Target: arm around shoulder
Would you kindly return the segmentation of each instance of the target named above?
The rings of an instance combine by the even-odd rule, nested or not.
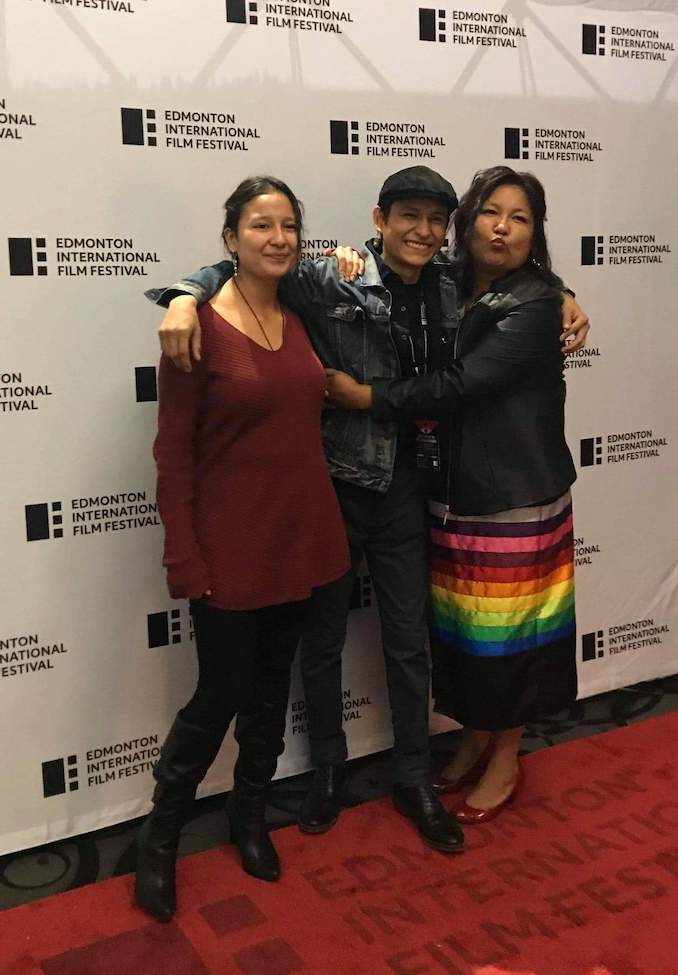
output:
[[[389,420],[401,417],[438,416],[456,409],[465,402],[500,393],[521,381],[528,374],[551,364],[555,373],[563,363],[559,345],[560,321],[560,299],[549,297],[524,302],[510,309],[488,329],[472,348],[449,366],[418,378],[401,380],[372,380],[372,412],[378,419]]]
[[[203,267],[169,288],[151,289],[145,293],[150,300],[169,308],[159,325],[159,337],[162,350],[177,368],[185,372],[190,372],[194,361],[201,361],[201,333],[197,310],[198,305],[206,301],[223,286],[233,273],[233,264],[225,261],[213,266]]]
[[[167,308],[172,300],[180,296],[189,295],[195,299],[197,304],[202,304],[215,294],[233,274],[233,265],[227,261],[223,261],[214,265],[202,267],[168,287],[153,288],[146,291],[145,296],[154,303]]]

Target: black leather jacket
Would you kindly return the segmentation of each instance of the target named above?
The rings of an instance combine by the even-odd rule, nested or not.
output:
[[[441,472],[433,477],[429,496],[444,503],[458,515],[486,514],[535,504],[558,497],[573,483],[577,475],[564,435],[565,387],[559,337],[561,330],[561,294],[527,270],[519,269],[493,284],[493,290],[482,295],[467,312],[459,327],[452,366],[415,379],[373,380],[373,415],[382,421],[405,417],[438,418],[440,422]]]
[[[400,375],[399,361],[391,333],[390,315],[391,295],[382,282],[373,256],[367,252],[364,274],[355,282],[347,283],[339,276],[335,259],[304,260],[280,282],[280,299],[301,316],[319,358],[324,366],[345,371],[362,383],[375,376],[396,378]],[[332,476],[378,492],[386,492],[392,479],[397,443],[397,422],[358,411],[326,410],[323,415],[323,439],[328,468]],[[225,261],[213,266],[202,268],[168,288],[154,289],[146,292],[148,299],[165,306],[178,294],[190,293],[201,302],[208,300],[233,274],[233,264]],[[450,361],[457,324],[457,291],[449,264],[443,256],[437,256],[431,264],[439,274],[441,317],[439,361]]]

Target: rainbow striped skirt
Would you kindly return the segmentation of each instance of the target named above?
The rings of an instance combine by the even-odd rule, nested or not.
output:
[[[444,516],[438,505],[432,504],[431,553],[431,640],[433,664],[433,690],[436,708],[468,727],[493,730],[515,727],[559,711],[573,703],[577,694],[572,508],[570,491],[551,503],[480,516]]]

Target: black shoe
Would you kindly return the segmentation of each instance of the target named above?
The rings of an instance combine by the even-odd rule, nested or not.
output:
[[[259,879],[270,881],[278,880],[281,872],[279,858],[268,833],[265,821],[265,797],[263,792],[250,791],[237,783],[229,799],[228,811],[231,833],[231,839],[238,847],[243,868],[249,874]]]
[[[335,824],[341,811],[342,803],[341,799],[346,777],[346,770],[345,765],[319,765],[315,772],[312,784],[302,803],[298,818],[298,826],[303,833],[315,834],[326,832]]]
[[[397,811],[412,820],[425,843],[438,851],[450,853],[458,853],[464,850],[465,842],[463,832],[453,817],[449,815],[428,784],[414,785],[400,785],[394,786],[394,804]]]

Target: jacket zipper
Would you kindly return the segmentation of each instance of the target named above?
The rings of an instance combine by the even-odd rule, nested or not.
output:
[[[453,461],[457,458],[453,458],[453,438],[451,433],[450,438],[450,458],[448,464],[446,483],[446,488],[445,513],[443,519],[443,527],[451,514],[449,505],[451,488],[451,476]],[[453,347],[453,361],[458,360],[460,338],[463,326],[463,317],[457,327]]]

